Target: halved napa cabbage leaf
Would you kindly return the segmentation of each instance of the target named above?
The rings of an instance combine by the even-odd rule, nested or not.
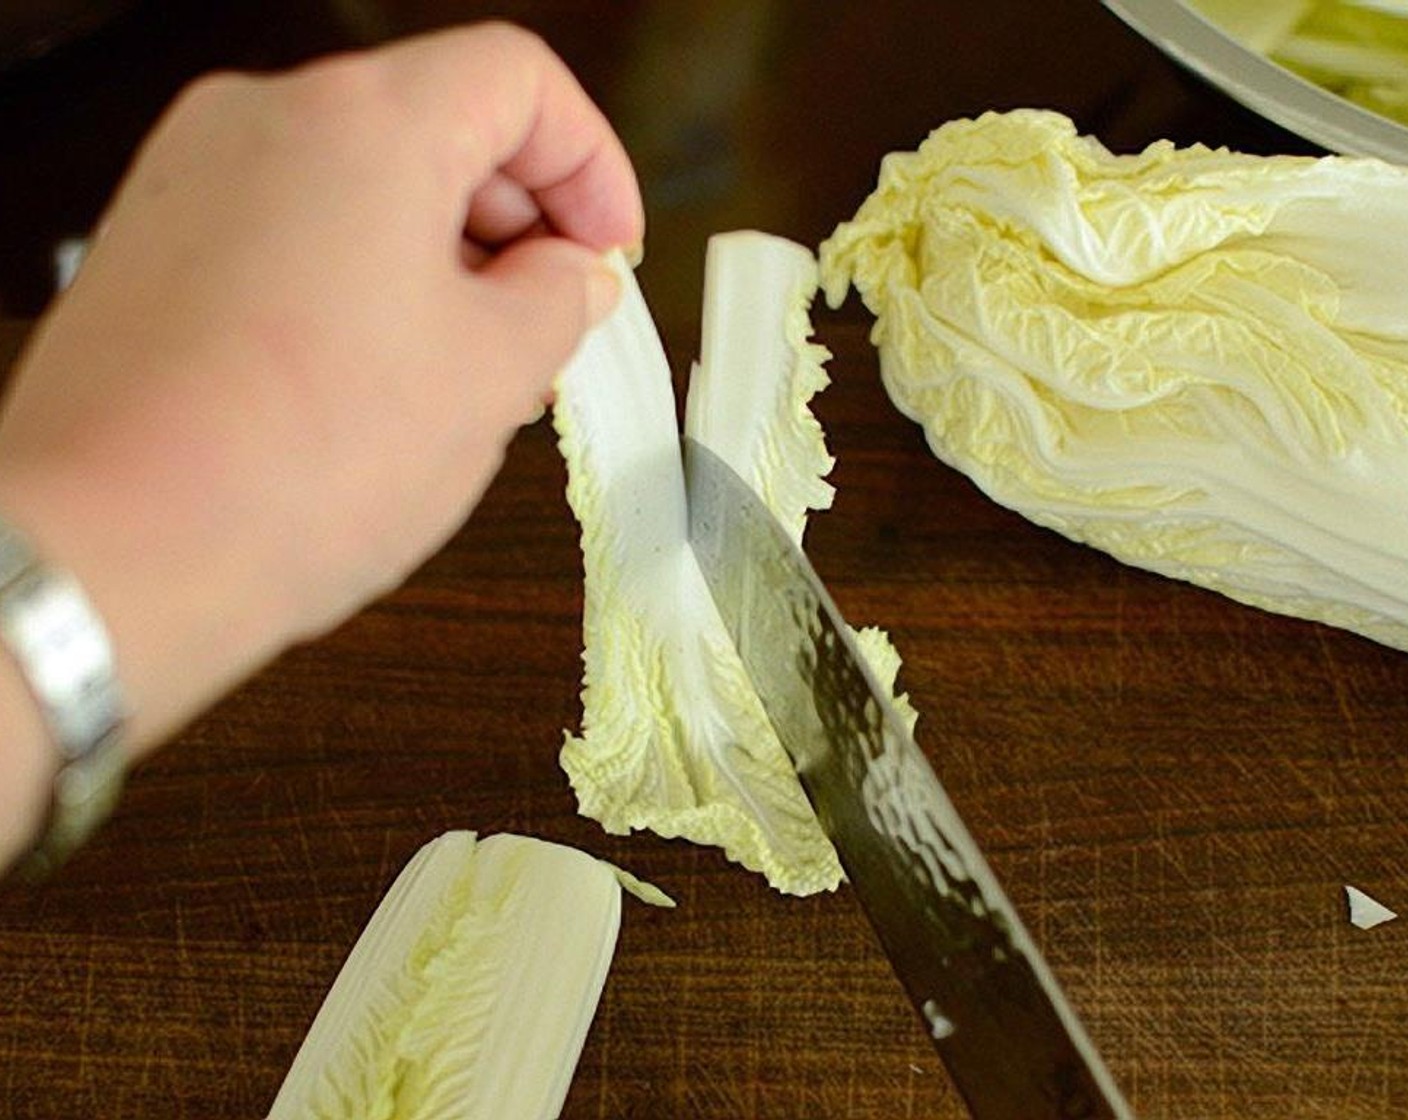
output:
[[[499,834],[481,840],[472,832],[453,830],[422,846],[393,883],[339,972],[272,1105],[268,1120],[549,1120],[559,1114],[601,994],[617,941],[622,886],[655,905],[673,905],[661,892],[576,849],[522,836]]]
[[[615,314],[591,334],[559,382],[554,418],[569,473],[568,499],[583,528],[585,672],[581,734],[568,734],[561,757],[584,812],[615,834],[640,829],[716,846],[784,892],[805,894],[837,886],[841,867],[751,686],[688,545],[679,423],[669,364],[648,308],[630,270],[621,267],[624,296]],[[815,259],[807,249],[781,238],[745,230],[711,238],[707,257],[701,358],[691,377],[685,428],[746,478],[799,542],[810,510],[828,507],[833,493],[823,477],[833,463],[807,401],[827,383],[824,348],[813,342],[807,310],[817,287]],[[868,629],[858,637],[880,679],[892,689],[900,661],[882,633]]]

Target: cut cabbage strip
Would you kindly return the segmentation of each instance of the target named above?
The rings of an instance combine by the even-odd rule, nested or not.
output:
[[[1115,156],[1056,113],[1026,110],[946,123],[913,152],[886,157],[877,189],[820,249],[828,300],[838,303],[852,282],[878,318],[873,333],[886,386],[899,409],[922,424],[936,456],[967,474],[991,497],[1040,523],[1138,566],[1208,587],[1245,603],[1346,628],[1400,649],[1408,646],[1408,307],[1399,278],[1408,237],[1408,170],[1370,159],[1262,157],[1157,142],[1138,155]]]
[[[642,829],[716,846],[783,892],[805,894],[836,887],[842,872],[730,640],[687,542],[687,522],[678,420],[668,361],[643,297],[630,271],[620,264],[624,296],[615,314],[591,334],[559,382],[554,418],[569,473],[568,499],[581,524],[585,580],[583,713],[581,735],[567,734],[561,758],[585,814],[616,834]],[[809,341],[808,306],[816,288],[816,263],[808,250],[782,238],[746,231],[711,238],[707,259],[702,353],[689,390],[686,428],[748,480],[800,542],[808,511],[830,505],[832,489],[821,478],[833,464],[807,402],[826,382],[824,348]],[[865,631],[860,640],[885,683],[892,687],[900,661],[880,631]]]
[[[612,959],[619,927],[622,880],[615,868],[572,848],[504,833],[480,841],[468,831],[448,832],[420,849],[394,882],[354,947],[318,1013],[269,1113],[271,1120],[550,1120],[560,1112]],[[651,902],[670,904],[657,890],[642,886],[639,892]]]

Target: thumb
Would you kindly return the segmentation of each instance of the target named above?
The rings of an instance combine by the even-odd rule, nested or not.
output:
[[[475,275],[495,323],[489,328],[514,376],[534,381],[536,388],[546,390],[588,330],[611,312],[620,297],[620,282],[604,256],[577,243],[559,237],[545,236],[519,239],[482,264]],[[486,325],[478,315],[481,333]]]

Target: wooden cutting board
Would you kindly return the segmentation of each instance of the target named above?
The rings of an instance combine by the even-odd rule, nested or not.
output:
[[[961,1116],[957,1102],[848,894],[784,899],[713,851],[650,837],[610,838],[579,816],[554,758],[562,729],[576,725],[580,590],[574,526],[561,503],[562,472],[549,431],[527,431],[478,517],[413,583],[321,644],[290,654],[142,769],[106,834],[49,888],[6,893],[0,912],[0,1096],[12,1115],[257,1115],[267,1105],[322,995],[380,894],[415,847],[447,828],[516,831],[577,844],[652,880],[679,900],[675,912],[628,906],[617,960],[565,1116]],[[826,328],[836,382],[821,407],[838,458],[836,508],[814,520],[809,549],[850,620],[887,626],[906,659],[903,682],[922,713],[919,737],[1142,1116],[1393,1117],[1408,1101],[1408,989],[1402,969],[1406,923],[1361,932],[1347,924],[1342,887],[1353,882],[1393,907],[1406,903],[1408,657],[1341,633],[1239,607],[1209,593],[1128,569],[999,510],[935,460],[880,392],[860,323]]]

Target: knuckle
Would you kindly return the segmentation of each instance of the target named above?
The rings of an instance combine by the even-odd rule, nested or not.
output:
[[[514,50],[528,54],[547,55],[552,53],[545,40],[536,33],[518,24],[502,19],[495,19],[480,23],[468,30],[470,34],[482,39],[486,45],[490,43],[507,50]]]
[[[214,111],[232,97],[245,91],[255,79],[247,74],[229,70],[216,70],[198,76],[183,87],[172,103],[171,115],[177,117],[200,116]]]
[[[349,52],[325,57],[291,72],[282,87],[286,111],[320,120],[344,116],[350,105],[354,107],[381,96],[384,88],[383,69],[377,56],[369,52]]]
[[[518,24],[505,20],[491,20],[464,28],[463,46],[466,54],[473,53],[480,56],[507,60],[512,65],[528,72],[561,66],[560,58],[544,38],[535,32]]]

